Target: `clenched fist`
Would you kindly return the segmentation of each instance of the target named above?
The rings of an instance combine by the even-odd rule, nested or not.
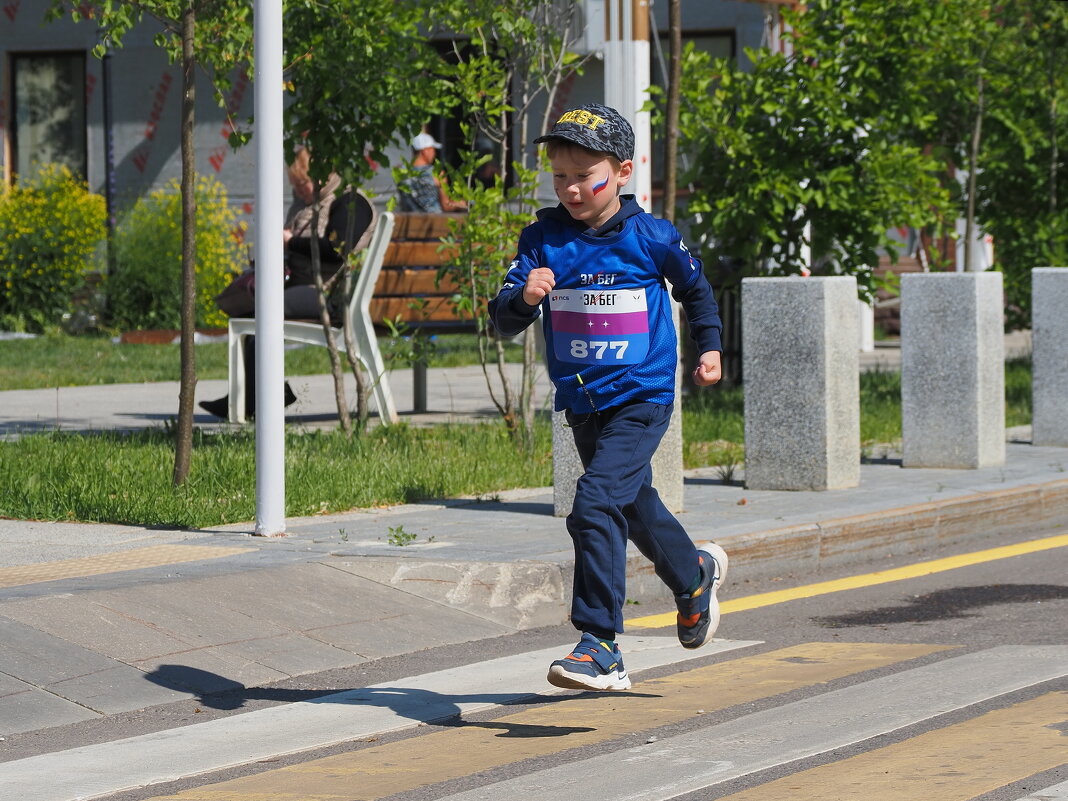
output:
[[[721,361],[721,354],[717,351],[709,351],[700,355],[697,366],[693,372],[692,377],[695,384],[699,386],[709,386],[718,382],[722,376]]]
[[[546,267],[532,269],[528,276],[522,294],[523,299],[530,307],[538,306],[544,298],[555,286],[555,277],[551,269]]]

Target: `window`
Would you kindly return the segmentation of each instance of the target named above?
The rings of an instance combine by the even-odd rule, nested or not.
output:
[[[70,53],[49,53],[15,54],[12,58],[13,157],[12,163],[16,174],[32,174],[34,164],[56,163],[64,165],[83,178],[87,175],[85,52]]]

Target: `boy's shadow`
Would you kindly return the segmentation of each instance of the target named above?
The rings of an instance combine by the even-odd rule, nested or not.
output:
[[[460,704],[485,703],[500,705],[554,703],[602,693],[584,693],[579,696],[543,696],[515,693],[497,693],[446,695],[420,688],[408,687],[371,687],[349,690],[309,690],[263,687],[250,688],[218,674],[183,665],[161,665],[145,675],[146,679],[160,686],[181,692],[194,692],[199,705],[224,711],[240,709],[249,701],[258,700],[288,703],[326,703],[373,706],[389,709],[399,716],[416,721],[455,727],[471,726],[502,730],[497,736],[527,738],[552,737],[594,731],[593,727],[555,726],[510,723],[501,721],[466,721]],[[647,694],[615,691],[612,696],[641,696]]]

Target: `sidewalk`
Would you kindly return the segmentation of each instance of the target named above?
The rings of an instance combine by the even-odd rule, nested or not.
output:
[[[443,645],[471,641],[566,621],[573,556],[563,520],[553,517],[551,487],[502,493],[498,496],[287,520],[288,536],[276,539],[253,538],[249,523],[193,532],[128,526],[0,520],[0,733],[8,739],[0,761],[19,757],[19,733],[87,721],[245,685],[249,687]],[[966,542],[980,531],[985,536],[1037,533],[1043,526],[1068,525],[1068,449],[1031,447],[1026,428],[1012,431],[1005,465],[977,470],[904,470],[892,456],[862,466],[860,487],[826,492],[751,491],[707,468],[686,473],[684,524],[696,541],[717,540],[732,555],[726,597],[744,594],[744,579],[804,571],[819,581],[820,572],[879,556],[919,553],[935,544]],[[153,425],[170,416],[175,396],[166,385],[60,390],[60,425],[102,428]],[[430,417],[462,419],[493,413],[475,376],[466,370],[430,371]],[[36,421],[44,427],[57,391],[0,393],[0,433]],[[644,560],[634,552],[628,566],[628,594],[646,612],[669,608],[669,599]],[[196,398],[213,397],[217,388],[204,381]],[[403,409],[406,401],[399,372],[396,391]],[[317,404],[318,389],[303,403]]]

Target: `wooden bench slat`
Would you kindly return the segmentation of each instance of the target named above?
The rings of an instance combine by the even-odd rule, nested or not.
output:
[[[426,298],[426,305],[420,308],[412,308],[413,299],[398,297],[373,298],[370,304],[370,313],[372,320],[376,323],[387,320],[393,321],[399,318],[407,324],[418,324],[426,322],[470,322],[458,316],[448,297],[434,297]]]
[[[374,293],[375,297],[402,295],[451,295],[461,290],[460,286],[446,274],[441,276],[439,283],[437,269],[394,269],[380,271]]]
[[[407,213],[396,213],[395,218],[395,224],[393,236],[394,240],[437,240],[449,233],[449,220],[464,220],[464,215],[443,213],[439,214]]]
[[[450,234],[450,224],[464,221],[463,215],[447,214],[397,213],[391,241],[385,254],[370,304],[369,313],[373,323],[382,329],[384,321],[400,320],[415,329],[446,332],[474,330],[474,322],[457,313],[450,298],[464,289],[446,274],[438,281],[438,270],[450,256],[449,251],[441,251],[440,239]]]
[[[435,267],[445,263],[450,254],[446,250],[439,251],[441,245],[437,240],[431,241],[401,241],[395,240],[390,243],[383,260],[383,269],[399,266],[428,266]]]

